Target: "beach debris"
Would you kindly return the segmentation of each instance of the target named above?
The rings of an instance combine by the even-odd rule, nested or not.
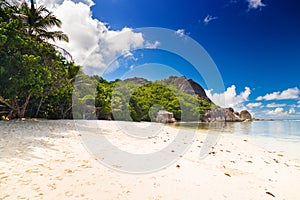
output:
[[[227,173],[224,173],[226,176],[231,177],[231,175]]]
[[[250,160],[249,161],[245,161],[249,163],[254,163]]]
[[[268,192],[265,193],[271,196],[274,197],[276,196],[270,192],[266,191]]]
[[[180,165],[176,165],[176,168],[180,168]]]
[[[171,150],[171,152],[176,152],[173,150]]]
[[[8,175],[4,175],[6,176],[1,176],[0,179],[7,179],[8,177]]]
[[[279,163],[280,162],[276,159],[273,159],[275,163]]]
[[[282,157],[283,157],[283,154],[278,153],[277,156]]]
[[[50,189],[54,190],[58,187],[57,186],[54,182],[53,184],[49,184],[47,185]]]
[[[69,197],[73,195],[73,193],[69,191],[67,191],[66,193],[65,191],[65,196],[68,196]]]
[[[207,154],[214,155],[217,153],[213,151],[212,151]]]
[[[247,142],[249,141],[245,139],[242,141]]]
[[[74,172],[70,169],[65,169],[65,172],[68,173],[72,173]]]
[[[290,166],[286,163],[283,164],[286,165],[288,167]]]

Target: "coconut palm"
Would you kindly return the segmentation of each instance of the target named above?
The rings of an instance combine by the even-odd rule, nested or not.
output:
[[[46,7],[42,6],[42,5],[36,8],[34,4],[33,0],[31,0],[31,4],[30,6],[25,2],[22,3],[18,14],[17,14],[19,18],[23,21],[24,25],[24,31],[26,35],[32,36],[38,39],[46,41],[49,40],[60,40],[68,42],[68,37],[61,31],[50,31],[49,29],[53,27],[57,27],[60,28],[61,26],[61,21],[54,16],[53,13],[46,9]]]

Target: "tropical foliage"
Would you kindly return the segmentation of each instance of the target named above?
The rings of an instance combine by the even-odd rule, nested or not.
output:
[[[197,120],[205,114],[205,110],[209,108],[216,107],[215,105],[200,99],[195,95],[187,94],[177,89],[171,85],[166,86],[163,81],[164,80],[145,84],[141,84],[126,80],[125,81],[117,80],[110,82],[100,78],[97,85],[97,92],[95,104],[97,112],[98,119],[110,119],[132,121],[155,121],[155,115],[158,110],[165,110],[174,113],[174,117],[178,120],[191,121]]]
[[[80,67],[78,67],[61,55],[52,44],[48,43],[48,39],[56,39],[67,40],[67,36],[58,31],[52,32],[47,30],[53,26],[59,26],[61,22],[43,7],[35,8],[33,2],[29,6],[26,2],[19,5],[10,5],[5,1],[1,0],[0,7],[0,104],[0,115],[10,118],[35,117],[60,118],[71,117],[71,109],[72,81]]]

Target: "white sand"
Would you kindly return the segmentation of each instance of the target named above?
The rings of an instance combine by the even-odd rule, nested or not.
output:
[[[19,121],[14,123],[8,122],[0,122],[0,199],[164,199],[280,199],[295,200],[300,199],[299,187],[300,183],[300,164],[298,160],[294,160],[277,152],[263,149],[254,144],[250,137],[246,139],[242,136],[222,135],[212,151],[205,159],[199,160],[200,151],[207,136],[203,133],[197,133],[190,148],[181,158],[171,165],[154,173],[135,175],[126,173],[122,173],[104,166],[99,162],[97,157],[88,153],[82,144],[80,133],[74,127],[74,121],[35,121],[25,122]],[[163,135],[155,136],[143,142],[134,142],[126,136],[118,131],[118,123],[110,121],[101,121],[101,134],[105,134],[112,143],[121,147],[129,152],[133,152],[137,149],[148,153],[159,149],[172,139],[178,130],[170,127],[159,127]],[[172,157],[172,151],[168,154]]]

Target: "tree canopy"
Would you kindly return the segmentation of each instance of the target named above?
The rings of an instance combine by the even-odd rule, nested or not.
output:
[[[44,7],[35,8],[32,0],[30,8],[25,2],[20,5],[11,5],[5,1],[1,0],[0,9],[1,16],[0,17],[0,104],[1,102],[0,113],[4,116],[10,118],[33,117],[48,117],[52,118],[71,116],[70,108],[71,106],[72,80],[75,76],[79,68],[72,62],[67,60],[53,45],[48,42],[49,39],[58,39],[67,40],[67,36],[59,31],[48,31],[48,29],[54,26],[60,26],[61,22],[50,12]]]

